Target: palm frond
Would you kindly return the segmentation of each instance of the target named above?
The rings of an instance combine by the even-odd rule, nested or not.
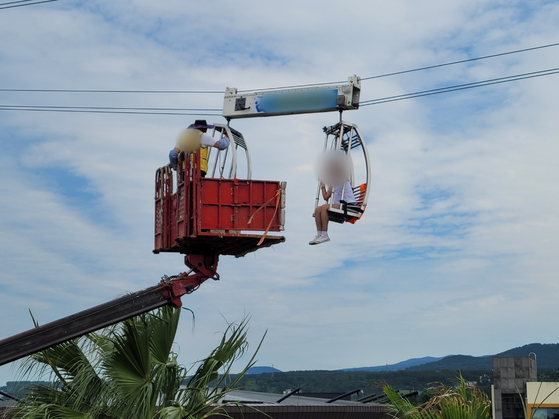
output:
[[[263,337],[254,354],[247,365],[231,384],[225,386],[225,378],[229,375],[232,363],[244,354],[247,349],[247,330],[249,318],[245,318],[238,325],[230,323],[219,344],[207,358],[203,360],[179,397],[179,403],[182,407],[181,411],[184,417],[199,417],[209,405],[214,407],[203,415],[208,416],[219,414],[223,415],[222,407],[215,405],[223,396],[232,390],[233,386],[237,384],[244,374],[255,362],[255,357],[263,341]],[[167,412],[172,411],[176,414],[178,409],[167,409]],[[214,385],[210,389],[210,383],[214,380]],[[218,372],[224,367],[223,374]]]
[[[13,418],[22,419],[91,419],[91,416],[87,413],[74,410],[54,403],[44,404],[26,407],[18,411],[16,416]]]
[[[153,360],[158,363],[164,364],[169,361],[169,356],[172,352],[172,347],[174,343],[180,317],[180,309],[169,306],[165,306],[157,314],[155,318],[150,319],[150,350],[153,356]]]
[[[385,384],[383,387],[383,391],[390,401],[391,404],[389,413],[395,418],[418,419],[423,419],[424,417],[419,409],[411,404],[408,400],[403,398],[389,385]]]
[[[455,387],[449,387],[441,385],[435,390],[437,394],[424,404],[418,407],[413,406],[410,402],[404,399],[389,386],[385,385],[384,390],[392,405],[392,415],[399,418],[422,419],[489,419],[491,412],[490,403],[487,395],[474,386],[467,386],[463,377],[459,374],[459,384]]]
[[[141,315],[87,336],[46,350],[30,357],[22,364],[21,371],[29,376],[34,373],[47,373],[58,381],[50,386],[40,385],[34,386],[29,393],[16,407],[13,412],[15,419],[159,419],[198,418],[218,415],[228,416],[227,412],[216,403],[236,385],[246,371],[256,362],[255,357],[263,341],[263,337],[255,352],[241,373],[231,382],[227,383],[233,362],[246,353],[248,317],[239,324],[229,324],[219,343],[209,356],[200,363],[186,389],[180,390],[181,384],[186,377],[187,370],[177,362],[177,354],[172,351],[181,310],[167,307]]]
[[[113,339],[114,346],[112,355],[105,363],[107,377],[113,382],[115,391],[118,395],[112,406],[113,411],[123,413],[132,411],[141,418],[151,418],[155,413],[158,407],[168,405],[175,397],[185,374],[184,368],[178,365],[176,355],[171,351],[178,325],[180,310],[170,307],[164,307],[154,312],[139,316],[124,323],[120,331]]]

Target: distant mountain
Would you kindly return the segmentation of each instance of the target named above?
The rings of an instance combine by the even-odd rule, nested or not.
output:
[[[435,371],[452,370],[456,371],[463,370],[492,370],[492,356],[477,357],[466,355],[450,355],[438,361],[408,368],[411,371]]]
[[[476,357],[468,355],[451,355],[444,357],[426,357],[409,359],[398,363],[380,366],[348,368],[342,369],[337,371],[344,372],[359,371],[374,372],[411,371],[443,371],[447,370],[454,371],[492,371],[492,358],[495,356],[523,356],[536,355],[538,369],[559,369],[559,343],[547,344],[533,343],[505,351],[495,355],[489,355]],[[247,374],[281,373],[281,371],[272,367],[266,366],[257,366],[249,369]]]
[[[424,357],[422,358],[414,358],[394,364],[389,364],[382,366],[364,367],[350,368],[340,370],[342,371],[397,371],[406,369],[410,367],[417,366],[429,363],[433,363],[438,361],[443,358],[429,357]]]
[[[514,357],[529,356],[531,353],[536,355],[537,365],[538,369],[549,368],[559,368],[559,344],[547,344],[533,343],[524,346],[511,349],[495,355],[490,355],[477,357],[466,355],[452,355],[445,357],[438,361],[423,364],[410,367],[409,370],[431,370],[435,371],[450,370],[492,370],[492,357]]]
[[[254,374],[273,373],[280,373],[281,371],[273,367],[267,366],[253,366],[247,370],[246,374]]]
[[[497,356],[528,356],[537,357],[538,377],[544,381],[559,381],[559,344],[544,344],[534,343],[495,354],[477,357],[466,355],[450,355],[443,358],[426,357],[413,359],[390,365],[371,367],[351,368],[332,371],[323,371],[303,370],[283,372],[271,367],[254,367],[249,370],[249,374],[239,381],[239,388],[246,390],[268,392],[279,394],[285,390],[301,387],[305,393],[343,393],[356,388],[363,388],[366,394],[379,392],[378,383],[387,382],[394,388],[409,390],[412,389],[421,391],[438,382],[448,386],[455,385],[459,371],[466,381],[476,381],[484,392],[490,392],[490,385],[493,377],[492,370],[492,357]]]
[[[559,344],[549,344],[534,343],[508,350],[494,356],[527,356],[531,353],[535,354],[538,368],[559,368]]]

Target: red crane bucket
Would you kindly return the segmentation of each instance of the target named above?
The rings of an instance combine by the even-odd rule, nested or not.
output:
[[[270,235],[267,233],[283,231],[285,215],[285,182],[254,180],[201,178],[199,167],[199,153],[187,154],[181,153],[176,174],[176,191],[174,192],[174,172],[168,165],[157,169],[155,183],[155,234],[154,253],[173,252],[188,254],[213,254],[243,256],[247,253],[285,241],[283,236]]]

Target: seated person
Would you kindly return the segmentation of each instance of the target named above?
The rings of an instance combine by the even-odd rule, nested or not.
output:
[[[193,124],[189,125],[186,130],[180,134],[176,145],[169,153],[169,159],[171,167],[176,171],[178,162],[178,154],[182,151],[188,152],[200,147],[200,166],[201,176],[205,177],[208,170],[208,147],[213,147],[223,151],[229,147],[230,141],[224,133],[217,142],[214,137],[206,132],[208,128],[214,128],[214,125],[208,125],[205,120],[196,120]],[[193,145],[196,147],[192,150]]]
[[[325,201],[329,200],[333,192],[333,201],[332,208],[340,208],[341,200],[345,201],[348,204],[353,204],[356,202],[351,185],[349,181],[347,181],[343,184],[338,186],[328,188],[321,182],[320,186],[322,195]],[[328,210],[331,205],[327,203],[316,207],[314,215],[317,230],[317,234],[314,239],[309,242],[310,245],[315,245],[330,241],[328,234],[328,225],[329,221]],[[342,192],[343,194],[343,200],[342,197]]]

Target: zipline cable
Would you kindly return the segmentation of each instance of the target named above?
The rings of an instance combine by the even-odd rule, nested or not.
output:
[[[172,111],[176,112],[189,111],[214,112],[220,112],[223,110],[216,108],[167,108],[145,107],[117,107],[95,106],[68,106],[46,105],[22,105],[0,104],[0,107],[21,108],[26,108],[57,109],[71,109],[94,110],[123,110],[146,111]]]
[[[0,105],[0,111],[32,111],[55,112],[88,113],[123,114],[168,115],[188,115],[221,116],[221,109],[211,108],[162,108],[112,107],[76,106],[29,105]],[[439,94],[481,87],[556,74],[559,74],[559,67],[550,69],[520,74],[515,75],[444,87],[416,92],[373,99],[360,102],[361,107]]]
[[[42,0],[40,1],[30,2],[22,4],[17,4],[7,5],[8,3],[0,4],[0,10],[12,8],[28,6],[39,4],[53,2],[58,1],[60,0]]]
[[[106,90],[84,89],[22,89],[0,88],[0,92],[29,92],[52,93],[130,93],[153,94],[223,94],[223,91],[199,90]]]
[[[47,108],[29,107],[25,108],[5,106],[0,105],[0,111],[22,111],[45,112],[75,113],[88,113],[111,114],[123,114],[146,115],[156,115],[189,116],[221,116],[221,114],[215,113],[197,112],[193,113],[185,112],[161,112],[139,111],[127,111],[105,110],[93,110],[69,108]]]
[[[381,98],[368,100],[360,102],[360,106],[368,106],[377,104],[386,103],[408,99],[445,93],[455,91],[487,86],[509,82],[546,76],[559,73],[559,68],[551,69],[505,77],[480,81],[458,85],[444,87],[440,88],[405,94],[385,97]]]
[[[215,108],[167,108],[145,107],[114,107],[92,106],[68,106],[46,105],[22,105],[0,104],[0,110],[45,111],[58,112],[107,113],[165,115],[198,115],[221,116],[221,109]],[[455,91],[487,86],[509,82],[551,75],[559,73],[559,67],[549,69],[484,80],[463,84],[447,86],[439,88],[366,100],[360,102],[361,107],[367,106],[445,93]]]
[[[559,41],[558,43],[554,43],[504,52],[483,56],[460,60],[439,64],[421,67],[405,70],[387,73],[366,77],[362,77],[360,81],[365,81],[375,79],[404,74],[414,72],[443,67],[492,58],[509,55],[558,46],[559,46]],[[333,84],[338,84],[345,83],[345,81],[339,81],[335,82],[331,82],[308,84],[295,85],[272,88],[249,90],[239,90],[239,93],[254,91],[271,90],[294,88],[301,88]]]
[[[361,78],[361,80],[368,80],[403,74],[425,70],[430,69],[437,68],[459,64],[469,62],[481,60],[502,56],[515,54],[530,51],[546,48],[552,47],[559,46],[559,43],[554,43],[550,44],[544,45],[539,46],[516,50],[484,56],[461,60],[440,64],[422,67],[406,70],[394,72],[373,76]]]
[[[0,88],[0,92],[35,92],[58,93],[129,93],[152,94],[223,94],[223,91],[209,90],[111,90],[105,89],[101,90],[93,89],[24,89]],[[531,51],[558,46],[559,43],[551,43],[549,44],[521,49],[456,61],[433,65],[393,72],[361,78],[362,81],[375,79],[414,72],[454,65],[470,62]],[[250,90],[239,90],[238,93],[263,91],[320,86],[324,85],[345,83],[345,81],[339,81],[335,82],[328,82],[308,84],[293,85],[271,88],[262,88]],[[22,1],[32,1],[30,0],[19,0]],[[58,1],[56,0],[47,0],[50,1]]]
[[[0,3],[0,7],[1,6],[13,4],[24,3],[32,1],[33,0],[20,0],[16,1],[12,1],[8,2]]]

